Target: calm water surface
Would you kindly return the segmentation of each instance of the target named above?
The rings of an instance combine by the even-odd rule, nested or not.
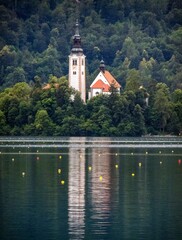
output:
[[[164,239],[175,240],[182,239],[182,138],[142,138],[138,139],[108,138],[51,138],[37,139],[24,138],[0,138],[0,240],[25,240],[36,239],[65,240],[84,239],[88,240],[101,239],[116,240],[131,239]]]

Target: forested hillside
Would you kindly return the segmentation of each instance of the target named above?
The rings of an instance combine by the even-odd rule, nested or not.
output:
[[[162,133],[179,134],[182,130],[182,0],[82,0],[0,0],[0,127],[0,135],[58,135],[137,136],[144,134],[155,134]],[[99,96],[89,101],[84,106],[77,93],[74,102],[69,97],[73,90],[68,88],[67,82],[68,66],[68,57],[71,48],[75,21],[79,13],[80,31],[84,53],[87,59],[87,88],[93,80],[98,72],[99,62],[103,58],[107,68],[123,87],[120,97],[113,92],[109,97]],[[50,90],[43,90],[43,85],[49,81],[51,85]],[[54,82],[58,82],[59,87],[55,87]]]

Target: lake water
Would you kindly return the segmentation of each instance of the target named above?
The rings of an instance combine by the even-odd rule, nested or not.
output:
[[[0,240],[28,240],[32,239],[43,240],[70,240],[79,239],[93,240],[97,239],[120,240],[124,239],[171,240],[182,239],[182,138],[164,138],[159,137],[155,138],[27,138],[0,138]]]

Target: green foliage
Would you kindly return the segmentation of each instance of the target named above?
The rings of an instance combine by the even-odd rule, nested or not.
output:
[[[1,0],[0,12],[0,111],[1,135],[54,135],[122,136],[138,136],[147,133],[156,134],[162,132],[178,134],[182,131],[182,105],[181,93],[182,85],[182,9],[180,0],[147,0],[131,0],[127,1],[119,0],[90,0],[82,1],[78,4],[74,1],[59,0],[33,1],[25,0],[19,1]],[[80,30],[84,52],[87,57],[87,89],[96,76],[100,60],[102,57],[110,70],[122,86],[122,92],[120,96],[111,88],[112,95],[108,96],[99,96],[87,101],[87,105],[83,103],[78,93],[68,87],[67,75],[68,71],[68,60],[74,32],[74,24],[78,14],[77,5],[79,5]],[[44,87],[49,83],[49,88]]]
[[[145,82],[144,87],[148,86],[154,82],[163,82],[167,84],[172,91],[180,87],[180,81],[182,69],[181,35],[182,23],[182,11],[181,4],[177,1],[163,0],[159,2],[150,0],[146,1],[140,0],[135,1],[107,0],[100,1],[94,0],[89,0],[85,1],[80,1],[79,8],[80,13],[81,33],[84,52],[88,60],[88,78],[91,82],[95,75],[93,75],[98,66],[98,61],[103,57],[105,61],[110,67],[119,81],[124,87],[129,71],[133,69],[140,71],[141,81]],[[57,0],[51,1],[22,0],[21,3],[18,1],[8,1],[2,0],[0,8],[0,23],[1,27],[0,38],[0,60],[1,64],[0,75],[0,88],[4,88],[23,81],[29,82],[34,81],[34,78],[37,74],[41,78],[43,82],[48,82],[49,76],[51,74],[58,77],[64,76],[68,74],[68,57],[71,45],[71,37],[74,33],[74,23],[77,16],[77,5],[76,1]],[[169,67],[172,56],[174,56],[173,61],[173,67]]]
[[[4,112],[0,110],[0,127],[1,125],[0,130],[0,134],[1,136],[6,135],[9,133],[9,129],[10,131],[8,124],[7,126],[6,118]]]
[[[169,90],[165,83],[158,83],[156,86],[156,90],[155,97],[154,106],[153,106],[157,116],[158,116],[159,126],[160,130],[163,131],[164,131],[167,123],[167,121],[170,117],[171,113],[171,106],[169,96]]]
[[[135,92],[136,91],[138,90],[141,85],[141,79],[140,74],[138,70],[133,69],[129,71],[128,74],[127,78],[126,79],[126,85],[125,90],[130,91],[130,90]]]
[[[47,135],[51,136],[54,132],[54,125],[46,110],[38,110],[35,116],[35,123],[34,121],[35,133],[38,135],[44,135],[48,136]]]
[[[40,78],[36,77],[34,86],[30,86],[24,82],[15,84],[12,88],[8,88],[0,93],[0,120],[1,128],[0,135],[28,135],[57,136],[141,136],[147,133],[156,134],[162,132],[167,132],[175,134],[180,134],[182,127],[182,92],[179,88],[171,94],[166,84],[162,83],[156,84],[154,94],[150,97],[145,88],[142,87],[134,91],[130,90],[118,94],[113,88],[110,95],[99,95],[87,101],[87,104],[84,104],[80,97],[79,93],[74,91],[68,87],[68,82],[65,77],[59,78],[50,75],[49,82],[46,86],[41,86],[40,82]],[[149,98],[149,103],[145,100]]]

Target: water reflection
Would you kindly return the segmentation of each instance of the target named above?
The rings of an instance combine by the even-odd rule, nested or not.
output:
[[[182,192],[181,184],[182,176],[181,149],[150,149],[107,147],[94,143],[85,138],[75,139],[70,138],[64,148],[57,147],[39,148],[10,148],[6,147],[0,148],[0,171],[0,209],[2,213],[0,220],[1,229],[0,238],[4,240],[59,239],[63,240],[92,239],[120,239],[175,239],[181,239],[182,231],[182,210],[181,206]],[[104,138],[108,145],[113,145],[111,140]],[[61,180],[65,180],[65,184],[60,184]],[[25,171],[25,176],[21,175]],[[77,145],[72,144],[76,141]]]
[[[89,199],[91,207],[91,218],[93,223],[92,230],[94,235],[103,235],[107,234],[110,223],[111,201],[111,156],[108,149],[97,149],[93,148],[90,155],[89,164],[90,165],[92,166],[92,170],[89,174],[88,182],[89,186]]]
[[[69,148],[69,173],[68,177],[69,181],[68,186],[68,215],[69,231],[70,239],[84,239],[85,231],[85,148]]]

